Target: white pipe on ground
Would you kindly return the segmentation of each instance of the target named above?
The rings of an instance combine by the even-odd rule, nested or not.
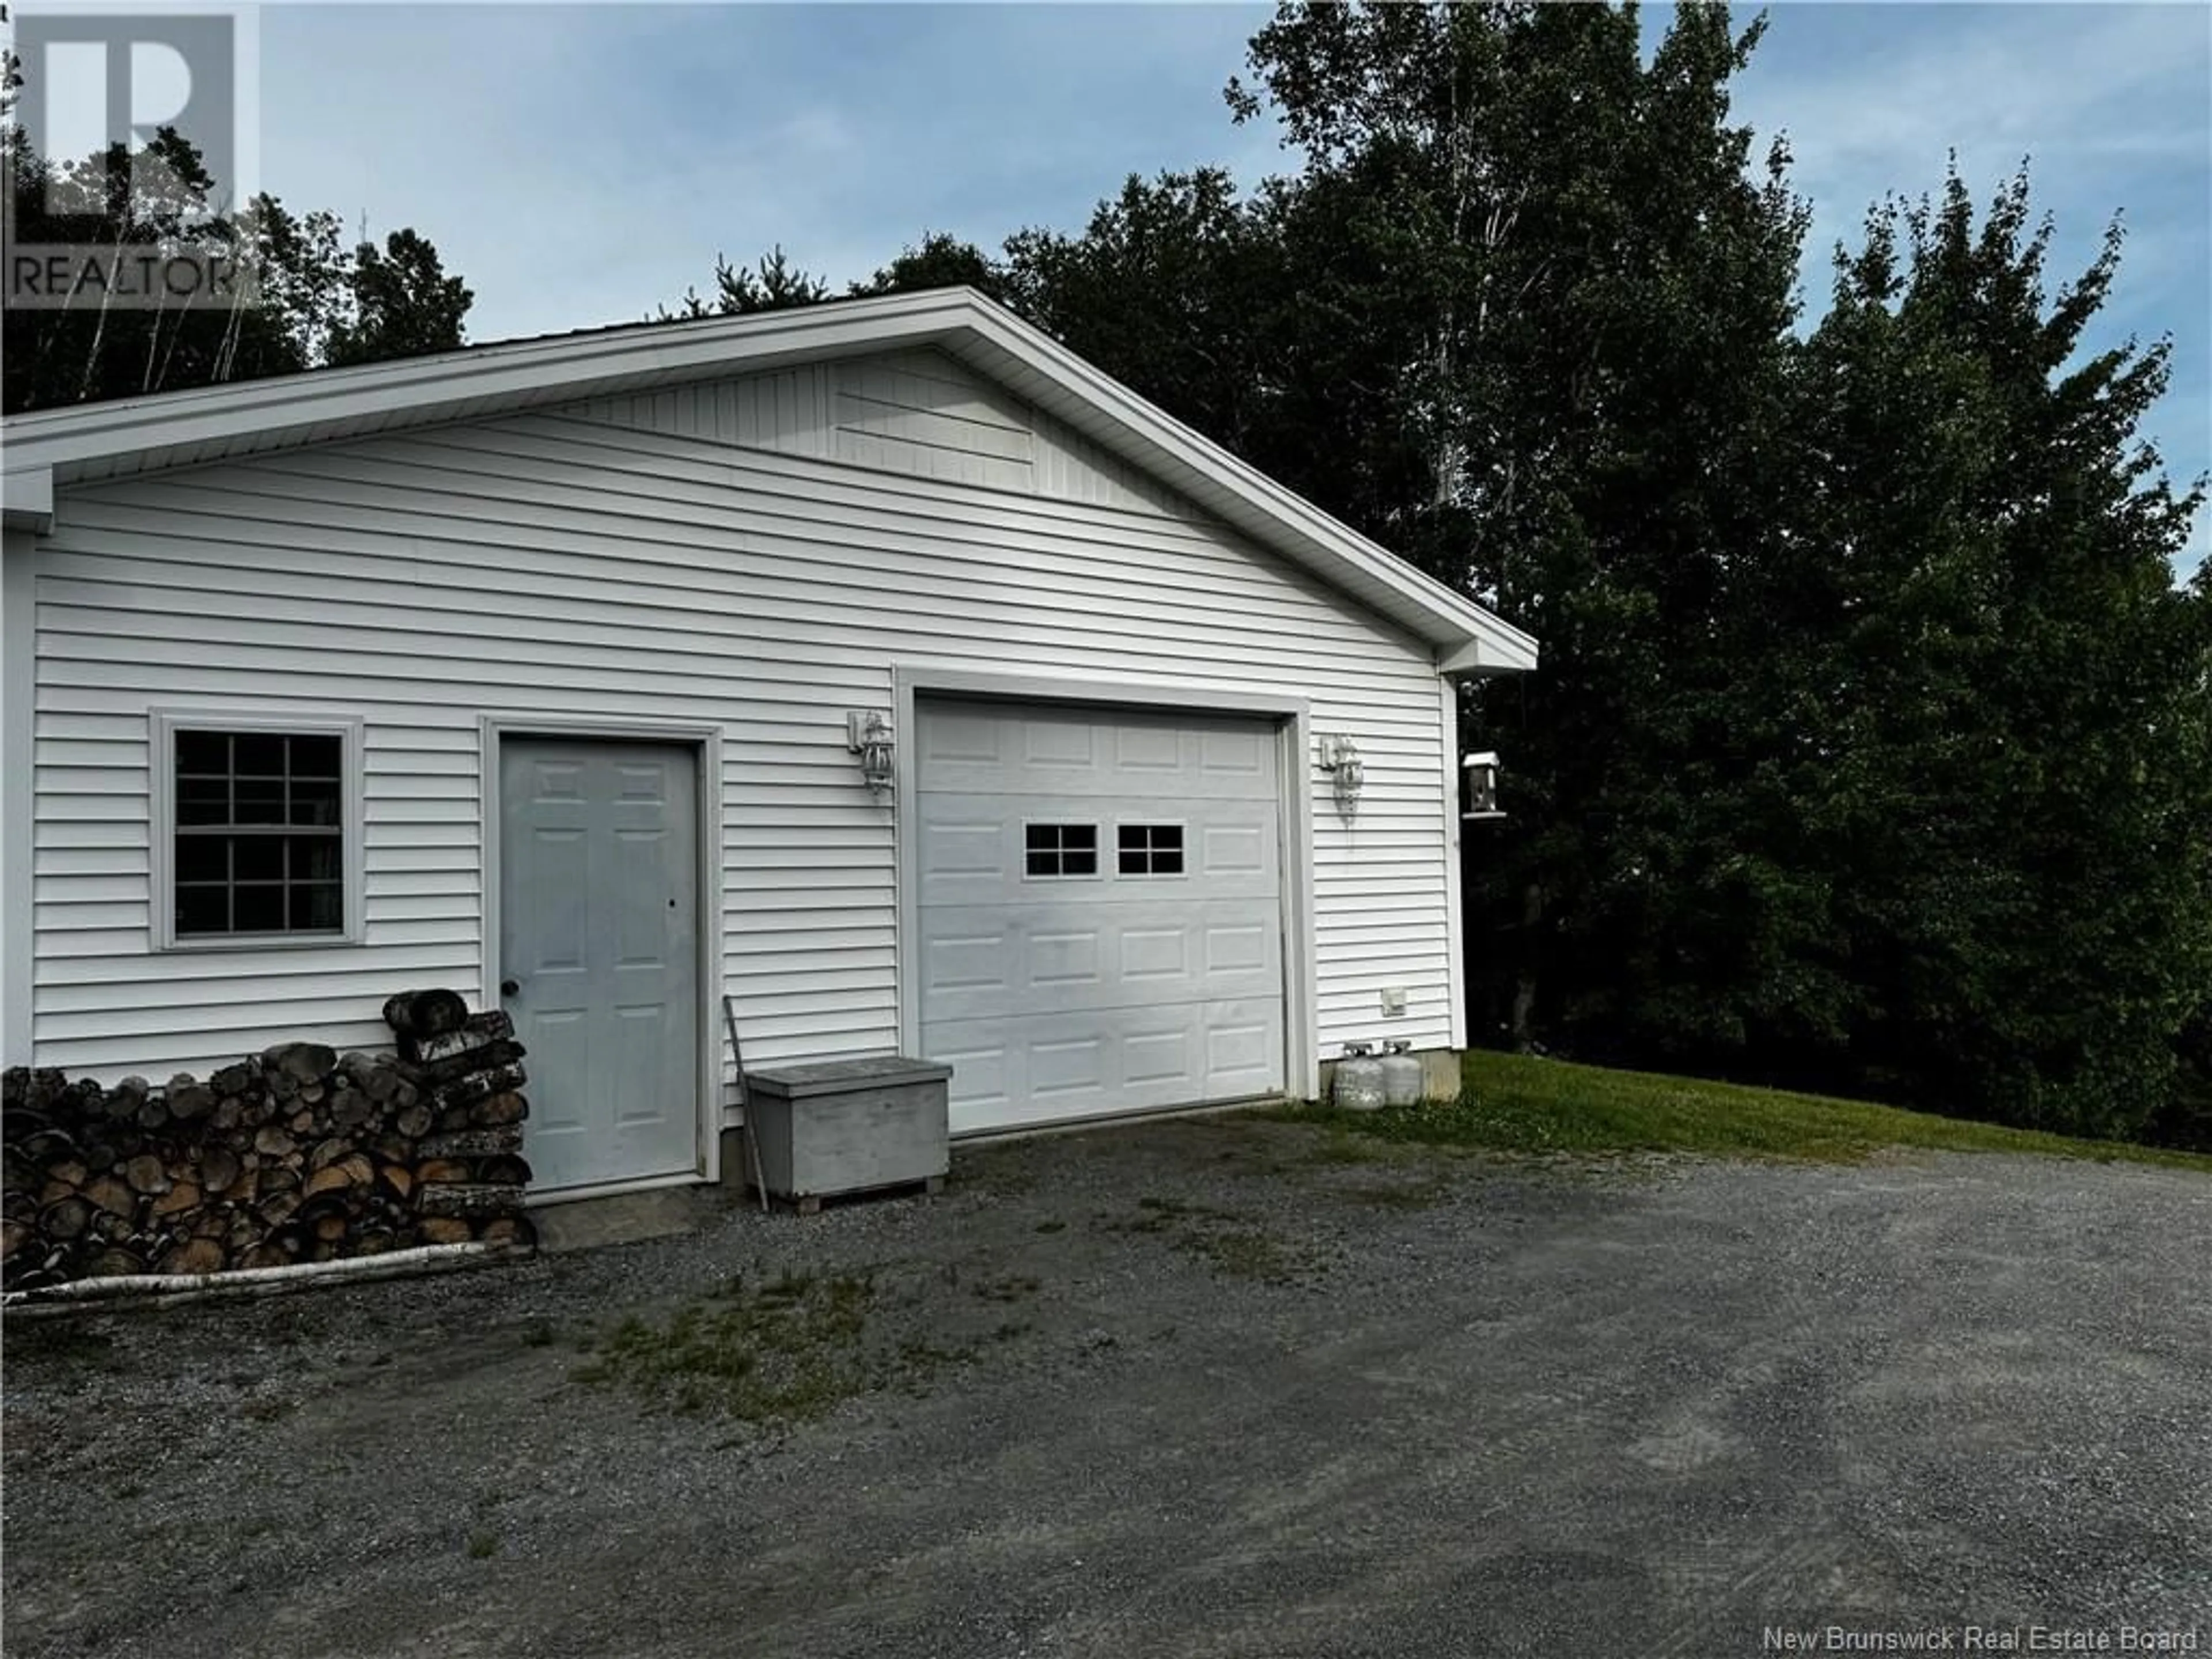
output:
[[[443,1270],[504,1255],[529,1254],[526,1248],[487,1241],[428,1246],[325,1261],[194,1274],[136,1274],[82,1279],[29,1290],[0,1293],[0,1310],[29,1311],[46,1307],[76,1307],[85,1304],[139,1297],[167,1302],[234,1295],[249,1295],[329,1280],[367,1281]]]

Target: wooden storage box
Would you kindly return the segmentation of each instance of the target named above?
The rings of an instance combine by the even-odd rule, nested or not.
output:
[[[949,1169],[947,1087],[952,1067],[917,1059],[884,1055],[747,1072],[745,1118],[758,1150],[761,1176],[769,1194],[811,1211],[823,1197],[920,1182],[939,1185]]]

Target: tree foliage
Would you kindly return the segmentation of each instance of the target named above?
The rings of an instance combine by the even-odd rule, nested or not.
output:
[[[337,216],[319,211],[298,216],[264,193],[234,211],[220,211],[224,190],[189,142],[166,127],[134,153],[120,144],[81,161],[43,157],[0,108],[0,167],[9,181],[3,210],[11,244],[157,249],[234,263],[258,272],[258,301],[213,299],[202,289],[147,308],[117,302],[105,289],[85,289],[64,309],[9,307],[4,315],[5,410],[9,413],[457,348],[472,295],[460,278],[446,275],[433,244],[410,228],[392,233],[381,251],[366,240],[348,249]],[[10,64],[8,92],[19,84]]]
[[[672,313],[662,307],[658,320],[686,320],[716,315],[746,315],[817,303],[830,297],[828,283],[791,263],[780,244],[750,266],[733,265],[723,256],[717,255],[712,297],[702,297],[694,289],[688,289]]]
[[[2212,988],[2212,612],[2203,587],[2175,589],[2170,570],[2203,495],[2174,489],[2138,429],[2167,379],[2166,344],[2087,349],[2084,335],[2117,278],[2123,238],[2116,225],[2090,267],[2051,295],[2044,283],[2053,227],[2034,222],[2024,173],[1979,211],[1955,173],[1934,200],[1876,209],[1858,249],[1839,258],[1832,307],[1800,356],[1797,483],[1788,538],[1744,608],[1766,634],[1753,701],[1788,714],[1769,720],[1799,755],[1789,796],[1826,887],[1822,945],[1842,987],[1839,1060],[1856,1076],[2031,1125],[2133,1135],[2160,1116],[2177,1085],[2177,1040]]]

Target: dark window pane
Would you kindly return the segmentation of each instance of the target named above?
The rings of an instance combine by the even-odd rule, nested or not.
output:
[[[181,824],[222,824],[229,822],[229,787],[227,778],[179,777],[177,787],[176,821]]]
[[[179,936],[342,932],[344,925],[343,738],[336,733],[181,732],[175,732],[175,927]]]
[[[335,931],[343,926],[342,890],[337,883],[315,883],[293,885],[289,890],[289,926],[295,930]]]
[[[290,738],[290,772],[293,776],[336,780],[341,774],[342,738],[334,734],[295,735]]]
[[[291,784],[289,822],[295,825],[325,825],[335,827],[339,823],[340,786],[337,779],[295,779]]]
[[[341,878],[340,841],[335,836],[295,836],[285,838],[290,848],[289,873],[293,881],[336,881]]]
[[[179,731],[174,734],[174,758],[178,772],[223,775],[230,771],[228,735],[212,732]]]
[[[1117,830],[1118,869],[1124,875],[1158,875],[1182,873],[1182,826],[1175,824],[1121,824]]]
[[[239,775],[281,778],[284,775],[286,738],[280,734],[241,732],[234,735],[234,769]]]
[[[240,884],[234,890],[234,930],[241,933],[280,932],[285,927],[284,889],[282,884]]]
[[[234,878],[241,881],[281,881],[284,877],[283,844],[280,838],[267,836],[240,836],[233,839]]]
[[[180,882],[222,882],[229,877],[229,838],[218,836],[180,836],[175,838],[176,857],[176,878]]]
[[[265,779],[240,775],[234,784],[234,822],[240,824],[282,824],[284,821],[286,786],[281,778]]]
[[[1091,823],[1035,823],[1025,826],[1025,870],[1032,877],[1091,876],[1097,872],[1097,825]]]
[[[179,886],[176,891],[176,931],[179,935],[219,933],[228,931],[228,890],[222,886]]]

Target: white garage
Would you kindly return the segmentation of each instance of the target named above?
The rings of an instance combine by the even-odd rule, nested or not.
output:
[[[1265,720],[1073,705],[931,701],[920,704],[917,860],[921,1051],[954,1066],[952,1114],[956,1133],[1281,1093],[1285,1082],[1283,725]]]
[[[973,1133],[1316,1090],[1346,1042],[1399,1039],[1437,1063],[1465,1042],[1457,682],[1534,666],[1534,641],[1232,456],[981,295],[953,289],[527,341],[7,418],[0,601],[0,1060],[113,1079],[206,1072],[284,1040],[368,1049],[390,1041],[379,1011],[395,990],[448,985],[514,1017],[531,1052],[527,1152],[546,1198],[718,1179],[744,1116],[734,1026],[749,1069],[896,1054],[952,1065],[956,1131]]]

